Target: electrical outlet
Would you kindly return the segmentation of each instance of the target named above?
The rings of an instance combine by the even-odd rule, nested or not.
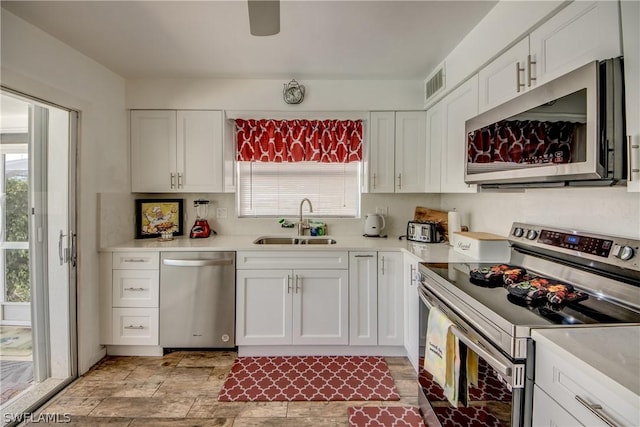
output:
[[[376,214],[386,216],[388,216],[388,207],[376,207]]]
[[[217,218],[227,218],[227,208],[217,208],[216,210],[216,214]]]

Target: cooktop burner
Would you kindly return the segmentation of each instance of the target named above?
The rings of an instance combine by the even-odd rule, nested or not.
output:
[[[599,296],[590,294],[582,290],[577,286],[572,286],[574,292],[579,292],[583,297],[574,301],[570,301],[559,304],[553,304],[547,298],[528,301],[524,298],[511,295],[504,285],[494,280],[492,284],[479,282],[473,279],[472,271],[479,269],[489,269],[496,264],[478,264],[472,265],[463,263],[437,264],[424,263],[423,265],[450,284],[453,292],[458,294],[462,293],[469,297],[486,309],[491,311],[515,326],[541,326],[554,325],[640,323],[640,313],[629,309]],[[530,270],[526,270],[528,274],[537,277],[541,276]],[[514,265],[507,272],[519,267]]]

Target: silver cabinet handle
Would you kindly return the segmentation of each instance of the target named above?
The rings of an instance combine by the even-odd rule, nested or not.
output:
[[[602,405],[590,403],[581,397],[576,394],[575,399],[582,405],[607,425],[611,427],[621,427],[617,423],[604,413]]]
[[[291,275],[288,275],[287,278],[287,293],[290,294],[293,288],[292,281],[293,279]]]
[[[377,188],[376,187],[376,174],[374,171],[373,176],[373,189]]]
[[[175,175],[174,173],[170,173],[170,188],[173,189],[175,188]]]
[[[518,94],[521,90],[521,88],[524,88],[524,83],[521,83],[520,74],[521,72],[524,73],[524,67],[520,68],[520,64],[519,60],[516,64],[517,86],[516,84],[516,88]]]
[[[123,259],[123,261],[121,262],[128,263],[142,263],[147,262],[147,260],[143,258],[130,258],[128,259]]]
[[[123,290],[132,291],[144,291],[148,289],[146,288],[144,288],[140,287],[136,288],[130,287],[131,288],[126,288]]]
[[[296,274],[295,277],[295,292],[298,293],[298,292],[301,288],[301,278],[300,276]]]
[[[364,255],[362,254],[358,254],[354,256],[357,258],[373,258],[374,256],[375,255],[369,254]]]
[[[640,150],[640,144],[633,144],[633,139],[632,135],[627,135],[628,144],[627,147],[627,155],[628,177],[628,181],[631,182],[633,181],[633,174],[640,172],[640,167],[633,169],[633,164],[634,150]]]
[[[64,259],[63,250],[63,239],[65,236],[62,230],[60,230],[59,234],[58,249],[59,257],[59,261],[60,265],[63,265],[65,261]]]
[[[177,173],[177,188],[183,188],[183,184],[182,182],[183,178],[183,174],[181,173]]]
[[[129,325],[130,326],[125,326],[124,329],[135,330],[141,330],[145,329],[145,327],[141,325],[137,326]]]
[[[398,175],[398,189],[402,189],[402,175],[400,172]]]
[[[381,274],[384,275],[385,273],[385,257],[383,256],[381,256]]]
[[[410,286],[414,286],[413,285],[415,281],[415,269],[413,264],[410,264]]]
[[[235,261],[232,259],[225,259],[197,260],[199,259],[191,260],[164,259],[163,264],[168,266],[183,267],[193,267],[216,266],[231,265]]]
[[[532,77],[532,69],[533,69],[532,65],[536,65],[537,63],[538,62],[532,60],[532,56],[529,54],[527,58],[527,80],[528,78],[527,86],[530,87],[532,86],[532,81],[536,81],[537,79],[536,77]]]

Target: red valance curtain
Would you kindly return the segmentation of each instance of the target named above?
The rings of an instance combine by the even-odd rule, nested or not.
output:
[[[362,150],[363,128],[361,120],[277,120],[265,119],[257,120],[253,119],[247,120],[235,119],[237,141],[238,161],[281,162],[290,162],[311,161],[329,163],[347,163],[362,160]]]

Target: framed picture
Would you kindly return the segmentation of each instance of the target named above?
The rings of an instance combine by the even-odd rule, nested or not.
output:
[[[135,199],[136,228],[136,239],[160,237],[161,232],[170,231],[175,236],[183,235],[183,199]]]

